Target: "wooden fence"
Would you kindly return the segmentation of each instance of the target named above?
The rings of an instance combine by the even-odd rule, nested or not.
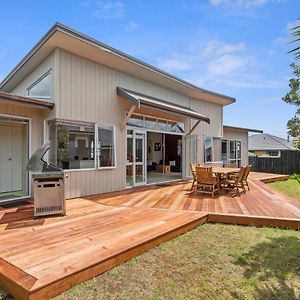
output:
[[[252,166],[252,171],[258,172],[262,172],[280,174],[291,174],[295,173],[300,174],[300,151],[281,151],[281,156],[277,158],[267,157],[249,157],[249,162]]]

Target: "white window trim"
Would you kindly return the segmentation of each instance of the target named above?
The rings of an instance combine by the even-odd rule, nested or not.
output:
[[[184,132],[177,132],[167,131],[156,129],[148,128],[145,126],[146,118],[151,118],[156,120],[157,123],[159,120],[168,122],[183,123],[185,127],[185,125],[183,121],[177,121],[175,120],[158,117],[153,116],[134,112],[133,115],[134,117],[134,115],[138,116],[143,117],[143,126],[141,127],[139,127],[131,125],[126,124],[127,128],[130,129],[138,129],[145,130],[151,132],[163,133],[168,134],[180,135],[182,136],[187,135],[187,134],[184,129]],[[125,118],[128,113],[128,111],[125,112]]]
[[[222,144],[222,141],[227,141],[227,145],[226,149],[227,153],[227,157],[226,161],[231,162],[241,162],[242,160],[242,141],[240,140],[234,139],[230,139],[222,138],[221,141]],[[235,142],[235,158],[230,158],[230,143],[231,141]],[[239,159],[237,156],[237,142],[240,142],[241,148],[241,156]],[[222,151],[221,153],[222,156]],[[222,150],[222,146],[221,149]]]
[[[110,170],[115,169],[117,168],[116,141],[116,126],[117,125],[108,123],[100,122],[74,120],[67,119],[61,118],[50,118],[46,120],[45,121],[44,136],[48,138],[43,140],[45,142],[49,141],[49,122],[67,122],[75,124],[81,123],[80,124],[94,125],[95,131],[94,140],[95,138],[94,147],[94,167],[92,168],[76,169],[63,169],[65,173],[72,172],[94,171],[99,170],[99,171],[104,170]],[[97,155],[98,135],[98,126],[110,126],[113,128],[113,132],[114,138],[113,137],[114,145],[114,166],[102,167],[99,166],[99,160]]]
[[[47,71],[32,83],[26,88],[27,94],[28,97],[40,99],[52,99],[52,84],[53,80],[52,75],[52,69],[50,69]],[[48,76],[49,74],[50,76],[50,95],[49,97],[41,96],[35,96],[29,95],[30,90],[35,86],[41,81]]]
[[[96,124],[95,122],[95,140],[96,140],[94,149],[95,149],[96,164],[96,168],[99,170],[104,170],[115,169],[117,168],[117,164],[116,145],[116,126],[113,124],[101,123],[97,122]],[[114,149],[113,153],[114,157],[114,166],[101,167],[99,158],[97,154],[98,146],[95,145],[98,145],[98,127],[101,126],[106,127],[111,126],[113,129],[113,137]]]

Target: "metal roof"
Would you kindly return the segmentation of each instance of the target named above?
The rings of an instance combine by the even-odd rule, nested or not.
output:
[[[231,126],[227,125],[223,125],[223,128],[228,129],[239,130],[251,132],[263,133],[263,131],[258,129],[245,128],[241,127]]]
[[[249,137],[249,150],[253,151],[258,150],[299,150],[295,147],[294,147],[292,143],[282,138],[268,134],[257,134]]]
[[[160,99],[149,96],[133,91],[121,87],[117,87],[117,94],[125,99],[138,108],[143,108],[154,109],[183,116],[198,120],[203,121],[210,124],[210,119],[207,117],[187,107],[179,105]]]
[[[235,98],[201,88],[173,75],[122,52],[90,37],[82,34],[66,26],[56,22],[50,29],[38,42],[20,62],[4,79],[0,84],[0,89],[7,92],[10,91],[8,83],[16,76],[28,62],[32,60],[35,55],[41,56],[41,48],[61,47],[59,43],[53,43],[49,42],[57,33],[64,34],[65,38],[69,37],[76,40],[84,43],[84,44],[93,46],[96,50],[106,54],[121,60],[139,68],[145,73],[147,78],[158,76],[165,80],[168,80],[169,83],[178,84],[183,87],[184,93],[192,94],[196,99],[200,99],[206,101],[211,101],[206,99],[202,99],[203,95],[209,96],[212,99],[219,98],[220,104],[227,105],[235,102]],[[17,81],[21,80],[24,75],[21,71],[22,75],[18,77]],[[68,45],[68,47],[74,49],[79,47],[72,48],[71,41]],[[163,81],[157,79],[161,85],[164,85]],[[49,56],[49,48],[47,53],[46,49],[45,53]],[[39,57],[40,61],[43,58]],[[93,59],[91,56],[89,59]],[[73,50],[67,49],[71,51]]]

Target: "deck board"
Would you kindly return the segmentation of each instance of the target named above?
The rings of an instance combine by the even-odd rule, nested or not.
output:
[[[105,194],[67,200],[67,216],[33,219],[33,208],[30,204],[12,208],[0,209],[0,285],[19,299],[46,299],[67,290],[70,286],[93,277],[159,244],[206,222],[221,222],[231,224],[300,228],[300,202],[279,193],[263,183],[261,179],[273,180],[271,174],[250,174],[249,182],[251,191],[236,197],[230,192],[213,198],[208,195],[196,194],[190,191],[191,182],[185,181],[167,186],[150,186]],[[284,178],[277,175],[275,179]]]

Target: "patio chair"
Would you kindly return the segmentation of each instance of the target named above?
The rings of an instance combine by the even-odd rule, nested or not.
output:
[[[220,190],[219,189],[218,178],[214,176],[213,177],[212,167],[206,167],[196,166],[196,178],[197,184],[196,186],[195,193],[199,192],[203,193],[207,193],[212,195],[213,198],[215,193],[215,192]]]
[[[244,188],[245,186],[249,189],[247,190],[250,191],[250,188],[247,180],[250,172],[251,170],[252,165],[248,165],[247,164],[246,169],[244,173],[243,184]]]
[[[192,191],[196,182],[197,182],[196,177],[196,164],[191,164],[190,162],[190,168],[193,178],[193,180],[192,185],[190,190]]]
[[[244,180],[245,172],[247,167],[241,167],[238,174],[234,177],[226,178],[228,179],[223,180],[222,185],[224,189],[236,189],[238,195],[240,196],[240,190],[238,189],[242,188],[244,192],[246,192],[244,186]]]

